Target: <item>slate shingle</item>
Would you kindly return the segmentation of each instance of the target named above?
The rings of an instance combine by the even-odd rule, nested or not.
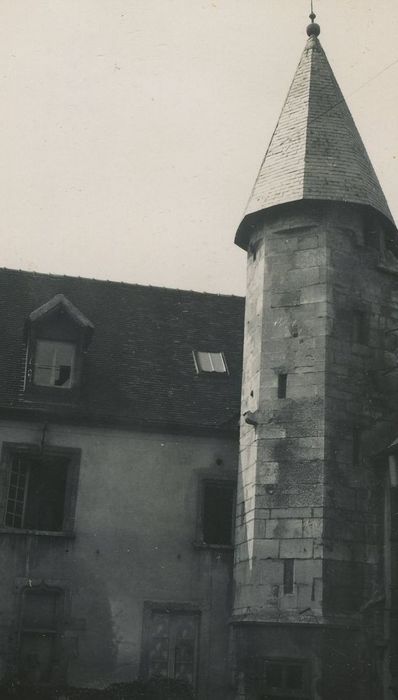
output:
[[[0,409],[28,410],[22,390],[25,358],[24,329],[29,314],[57,294],[62,294],[94,324],[94,335],[85,357],[81,394],[78,404],[72,409],[53,409],[76,417],[83,415],[93,420],[123,421],[129,423],[173,425],[183,428],[221,428],[235,425],[239,413],[242,359],[244,298],[63,276],[57,276],[5,269],[0,269]],[[191,351],[200,349],[225,352],[229,375],[197,375]],[[30,410],[38,410],[34,404]]]
[[[236,242],[246,248],[246,217],[270,207],[304,199],[348,202],[369,206],[381,213],[395,226],[394,221],[381,187],[365,148],[323,49],[317,37],[310,36],[303,53],[278,122],[258,175],[246,210],[244,219],[238,230]]]

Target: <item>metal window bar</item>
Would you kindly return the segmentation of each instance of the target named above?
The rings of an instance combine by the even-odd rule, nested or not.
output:
[[[5,521],[6,526],[18,528],[23,528],[30,471],[28,465],[22,459],[21,455],[15,455],[12,461],[9,484]]]

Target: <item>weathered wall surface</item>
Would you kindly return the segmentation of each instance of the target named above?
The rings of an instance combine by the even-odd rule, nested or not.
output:
[[[192,604],[200,612],[199,691],[201,698],[223,698],[229,679],[227,667],[232,554],[229,550],[193,547],[198,535],[199,484],[202,477],[236,477],[237,448],[234,439],[146,433],[54,425],[50,425],[47,432],[47,445],[81,449],[81,458],[74,538],[0,531],[0,656],[3,672],[15,654],[21,589],[43,582],[67,590],[66,615],[63,645],[68,667],[68,681],[74,685],[101,685],[137,677],[140,664],[144,601],[160,601],[179,604]],[[2,424],[1,441],[7,443],[39,445],[43,425],[10,422]]]
[[[383,594],[383,506],[382,479],[375,468],[374,455],[386,445],[394,425],[393,378],[385,373],[396,361],[388,331],[396,326],[397,261],[384,245],[381,221],[370,226],[363,209],[345,205],[304,203],[268,213],[254,227],[248,253],[248,277],[242,402],[246,420],[242,420],[236,539],[234,616],[236,623],[244,623],[238,639],[247,639],[238,653],[244,668],[243,649],[259,628],[248,623],[264,623],[264,640],[280,639],[280,644],[266,644],[272,657],[285,657],[292,623],[302,642],[293,656],[311,659],[316,677],[316,666],[321,671],[312,690],[314,697],[327,697],[335,676],[340,678],[339,698],[376,698],[381,685],[380,664],[375,651],[384,633],[373,617],[373,602]],[[278,398],[278,373],[287,375],[286,398]],[[345,637],[351,641],[340,656],[334,651],[336,643],[341,646]],[[322,643],[312,644],[317,627],[323,626]],[[278,635],[270,626],[279,623]],[[311,634],[305,625],[314,626]],[[375,624],[369,636],[369,624]]]
[[[243,381],[243,413],[249,411],[257,425],[248,425],[243,418],[241,433],[241,465],[238,489],[237,547],[235,573],[236,592],[234,610],[235,615],[249,615],[271,620],[294,619],[302,609],[321,611],[322,589],[322,559],[317,548],[324,528],[322,521],[324,456],[325,376],[326,337],[329,329],[328,302],[325,297],[327,250],[325,233],[305,214],[294,213],[264,222],[253,235],[249,250]],[[295,562],[295,587],[285,593],[284,577],[287,559]],[[287,398],[278,398],[278,374],[287,374]]]

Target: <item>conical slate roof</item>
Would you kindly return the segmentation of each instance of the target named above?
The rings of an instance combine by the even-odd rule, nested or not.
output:
[[[313,24],[307,29],[316,28],[317,32],[310,35],[303,53],[275,130],[258,175],[241,225],[238,230],[236,242],[244,247],[245,230],[248,216],[274,206],[300,200],[326,200],[346,202],[371,206],[386,217],[395,226],[390,210],[361,138],[318,38],[319,26]]]

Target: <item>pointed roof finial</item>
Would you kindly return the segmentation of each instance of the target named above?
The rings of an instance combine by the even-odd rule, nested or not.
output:
[[[311,20],[311,25],[310,23],[307,27],[307,34],[309,37],[313,36],[318,37],[320,33],[320,25],[314,22],[316,15],[314,12],[313,5],[313,0],[311,0],[311,12],[309,16]]]

